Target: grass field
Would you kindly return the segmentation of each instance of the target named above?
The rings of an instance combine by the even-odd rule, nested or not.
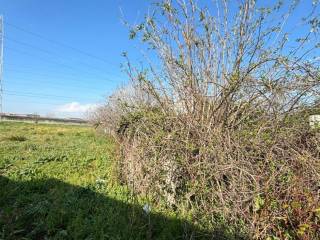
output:
[[[112,140],[96,134],[94,130],[87,127],[73,126],[0,122],[0,239],[183,239],[183,235],[188,235],[193,227],[186,222],[176,218],[174,214],[162,209],[152,209],[151,214],[147,215],[142,209],[144,203],[143,199],[133,198],[126,188],[115,183],[110,169],[114,160],[114,151],[115,145]],[[198,231],[194,238],[205,238],[206,233]],[[166,212],[165,216],[158,212]]]

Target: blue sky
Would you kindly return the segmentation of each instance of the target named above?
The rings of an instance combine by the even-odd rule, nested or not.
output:
[[[101,102],[116,89],[127,82],[127,76],[121,72],[120,65],[124,60],[121,56],[121,52],[128,51],[132,61],[141,59],[140,47],[137,42],[129,40],[127,28],[121,22],[120,8],[126,20],[132,24],[137,23],[148,9],[152,0],[93,0],[89,1],[69,0],[0,0],[0,12],[4,17],[4,72],[3,76],[4,88],[4,111],[15,113],[37,113],[43,115],[52,115],[64,117],[81,117],[87,109]],[[310,11],[311,0],[305,0],[309,4],[304,4],[296,11],[295,16],[301,18],[305,12]],[[303,29],[298,29],[296,33],[301,33]],[[202,2],[207,4],[210,0]],[[289,23],[294,19],[288,19]]]
[[[138,50],[128,38],[128,31],[121,21],[120,7],[126,19],[134,23],[148,7],[148,1],[116,0],[97,0],[93,1],[63,0],[48,1],[38,0],[0,0],[0,12],[4,17],[4,72],[3,76],[4,88],[4,111],[18,113],[36,113],[44,115],[67,116],[81,116],[82,112],[90,106],[100,102],[119,86],[124,85],[128,78],[120,71],[120,64],[124,61],[120,54],[124,51],[129,51],[134,58]]]

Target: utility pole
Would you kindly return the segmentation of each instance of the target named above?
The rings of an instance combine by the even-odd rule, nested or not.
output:
[[[0,19],[0,120],[2,119],[3,109],[3,52],[4,34],[4,28],[3,17],[1,14]]]

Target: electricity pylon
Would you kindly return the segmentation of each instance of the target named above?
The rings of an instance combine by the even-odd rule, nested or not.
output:
[[[0,19],[0,120],[1,120],[3,112],[3,51],[4,29],[3,31],[4,25],[3,21],[3,17],[1,14]]]

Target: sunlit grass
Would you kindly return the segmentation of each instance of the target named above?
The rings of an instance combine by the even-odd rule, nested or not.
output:
[[[143,212],[142,207],[145,202],[142,198],[133,197],[126,186],[119,185],[115,178],[112,170],[115,162],[115,143],[109,138],[98,135],[90,127],[74,126],[0,122],[0,239],[149,239],[171,239],[180,238],[188,228],[186,223],[176,218],[174,213],[153,206],[150,223],[147,215]]]

